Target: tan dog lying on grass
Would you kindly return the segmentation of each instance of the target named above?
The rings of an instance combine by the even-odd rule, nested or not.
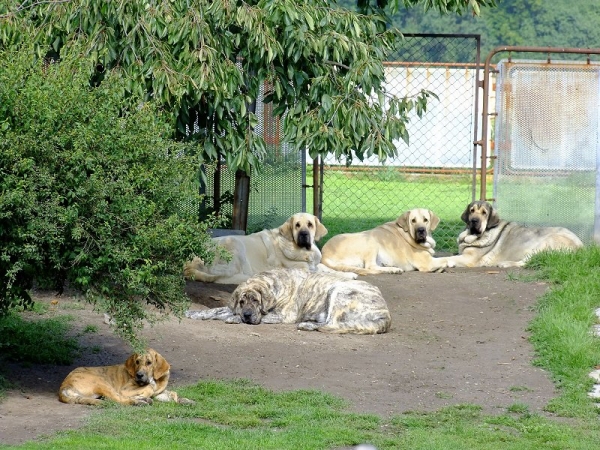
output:
[[[210,265],[205,265],[201,259],[196,258],[185,264],[184,271],[186,278],[198,281],[226,284],[239,284],[258,272],[276,268],[300,268],[311,271],[316,271],[321,258],[321,253],[315,242],[328,233],[326,228],[315,215],[307,213],[297,213],[290,217],[284,224],[277,228],[240,236],[236,235],[213,238],[213,242],[226,249],[231,255],[230,261],[218,258]]]
[[[442,271],[446,266],[445,262],[433,257],[435,242],[431,235],[441,220],[430,210],[419,208],[405,212],[394,221],[388,222],[373,229],[355,233],[340,234],[333,237],[323,246],[321,264],[337,271],[353,272],[362,275],[380,274],[387,273],[395,274],[415,270],[427,272]]]
[[[146,353],[139,354],[135,353],[130,356],[124,364],[96,367],[79,367],[70,372],[62,383],[59,389],[59,400],[64,403],[94,405],[100,405],[106,400],[110,400],[126,405],[141,405],[152,404],[153,399],[166,402],[170,401],[187,404],[195,402],[185,398],[179,398],[176,392],[166,390],[170,374],[170,365],[159,353],[152,349],[148,349]]]

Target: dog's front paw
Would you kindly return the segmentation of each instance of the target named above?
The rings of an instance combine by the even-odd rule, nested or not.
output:
[[[151,398],[145,397],[134,398],[134,405],[137,406],[142,406],[151,405],[153,404],[153,400]]]
[[[464,243],[469,244],[471,244],[478,239],[478,236],[476,235],[469,235],[464,238]]]
[[[205,311],[191,310],[186,310],[184,314],[186,316],[185,317],[196,320],[204,320],[205,318]]]
[[[224,320],[226,324],[238,324],[242,323],[241,317],[238,315],[234,315]]]

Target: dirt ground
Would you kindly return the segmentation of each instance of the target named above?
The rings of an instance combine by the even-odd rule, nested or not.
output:
[[[452,269],[445,273],[411,273],[360,277],[380,287],[392,314],[392,329],[386,334],[373,336],[341,335],[297,331],[293,325],[230,325],[219,321],[171,320],[145,331],[150,343],[172,364],[171,388],[200,380],[246,378],[274,390],[314,389],[328,392],[349,400],[354,411],[378,414],[385,417],[409,411],[432,411],[448,405],[471,403],[482,406],[487,414],[501,413],[514,403],[527,404],[531,412],[543,413],[543,408],[556,393],[547,373],[532,365],[533,353],[526,330],[536,299],[549,288],[545,283],[513,281],[507,276],[510,272],[518,274],[523,270]],[[73,308],[76,298],[39,292],[36,298],[47,303],[58,300],[48,314],[69,314],[76,317],[76,329],[96,324],[98,332],[81,336],[81,344],[88,349],[72,366],[30,366],[10,365],[4,368],[17,387],[0,404],[0,443],[17,444],[60,430],[76,428],[83,423],[94,407],[61,404],[57,398],[57,390],[62,380],[73,367],[123,363],[131,351],[128,346],[114,336],[101,315],[90,308]],[[193,303],[191,309],[221,306],[235,286],[188,282],[187,291]],[[101,349],[98,353],[91,352],[92,347]]]

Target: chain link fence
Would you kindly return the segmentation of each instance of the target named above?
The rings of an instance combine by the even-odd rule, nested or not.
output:
[[[415,208],[428,208],[442,220],[433,235],[437,242],[437,250],[456,252],[456,237],[465,226],[459,219],[466,205],[475,198],[478,161],[474,152],[474,139],[478,126],[477,102],[477,86],[480,40],[478,35],[405,35],[404,42],[386,65],[386,90],[400,96],[415,96],[422,88],[431,91],[439,98],[429,100],[426,113],[419,119],[415,114],[408,125],[409,145],[400,140],[396,144],[398,155],[382,164],[375,158],[361,162],[357,158],[349,165],[332,157],[324,158],[322,174],[322,220],[330,230],[329,237],[338,233],[362,231],[395,219],[405,211]]]

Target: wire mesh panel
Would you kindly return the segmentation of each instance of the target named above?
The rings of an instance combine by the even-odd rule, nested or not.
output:
[[[406,35],[402,45],[386,65],[386,90],[400,96],[416,96],[421,89],[432,91],[438,98],[431,98],[427,106],[427,111],[420,119],[414,114],[408,126],[409,142],[396,141],[398,156],[381,163],[375,158],[363,161],[354,158],[349,165],[332,157],[325,158],[323,181],[323,221],[330,231],[330,236],[339,233],[365,230],[395,219],[405,211],[415,208],[431,209],[442,220],[433,234],[439,250],[456,251],[456,237],[465,226],[459,218],[465,207],[474,197],[475,171],[473,143],[478,118],[475,112],[479,50],[479,37],[472,35]]]
[[[498,64],[495,142],[497,154],[494,182],[495,202],[502,218],[528,224],[548,226],[564,226],[572,230],[586,243],[593,239],[595,206],[596,164],[598,152],[599,86],[600,65],[591,63],[532,61],[503,61]]]
[[[256,108],[258,124],[254,132],[262,135],[266,143],[267,153],[261,164],[260,172],[253,172],[250,179],[250,189],[247,224],[247,233],[278,227],[294,214],[306,210],[304,186],[305,182],[305,157],[303,152],[286,144],[281,141],[280,118],[273,115],[272,106],[261,101],[266,89],[262,89]],[[219,180],[220,216],[231,217],[233,208],[233,196],[235,184],[235,175],[222,163]],[[214,191],[216,162],[204,168],[207,180],[205,188],[206,194],[203,207],[206,212],[215,209]]]

